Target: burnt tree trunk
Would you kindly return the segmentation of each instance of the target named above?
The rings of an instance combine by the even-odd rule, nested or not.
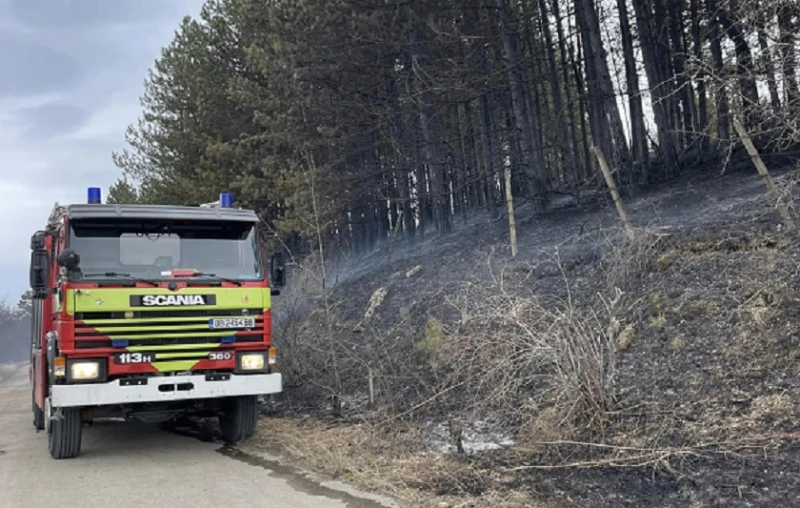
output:
[[[693,55],[695,60],[700,68],[696,77],[698,102],[698,130],[701,134],[701,141],[700,158],[708,146],[707,137],[707,132],[709,123],[708,114],[708,101],[706,85],[707,75],[700,64],[703,62],[703,35],[701,27],[701,11],[699,5],[700,0],[690,0],[690,15],[692,22],[692,37]]]
[[[669,56],[663,54],[663,49],[656,44],[655,32],[654,12],[647,0],[633,0],[633,4],[636,18],[640,43],[643,55],[644,64],[652,97],[654,117],[658,132],[659,152],[665,167],[665,177],[676,175],[679,165],[678,149],[676,141],[670,106],[672,92],[670,84],[670,77],[665,71],[665,61]]]
[[[766,25],[768,20],[767,14],[763,12],[764,6],[759,4],[761,12],[758,21],[757,34],[759,47],[761,55],[761,66],[766,76],[771,105],[774,114],[779,114],[781,106],[780,96],[777,82],[773,56],[769,44]]]
[[[707,0],[707,11],[709,15],[709,35],[711,52],[712,56],[714,73],[718,79],[722,77],[724,70],[724,63],[718,23],[716,21],[716,0]],[[714,96],[716,99],[717,133],[720,140],[726,140],[731,139],[730,110],[727,94],[723,86],[717,84]]]
[[[672,50],[673,65],[676,87],[679,92],[681,106],[684,137],[687,145],[691,143],[697,130],[695,119],[697,115],[693,88],[690,80],[686,74],[685,53],[685,47],[683,41],[683,20],[682,16],[684,8],[683,0],[668,0],[668,21]]]
[[[561,61],[561,78],[563,82],[567,107],[567,112],[569,120],[569,125],[572,159],[575,165],[572,169],[573,173],[572,177],[575,183],[575,192],[577,193],[580,185],[586,174],[583,168],[580,155],[581,147],[578,140],[576,114],[572,88],[569,77],[569,64],[563,26],[559,4],[559,0],[553,0],[553,12],[556,22],[559,54]]]
[[[518,138],[521,161],[528,180],[527,194],[533,201],[534,209],[542,211],[546,206],[545,198],[546,182],[546,169],[541,146],[537,146],[536,140],[539,136],[538,132],[534,132],[534,126],[527,107],[527,98],[531,94],[525,92],[528,82],[521,55],[520,40],[516,22],[509,6],[507,0],[494,0],[501,17],[503,55],[507,66],[515,130]]]
[[[785,94],[785,100],[790,106],[793,112],[800,109],[800,86],[798,86],[797,70],[796,41],[796,32],[800,23],[800,7],[789,5],[788,3],[780,7],[778,14],[778,22],[780,33],[781,63]]]
[[[583,41],[586,54],[586,64],[590,90],[589,95],[593,103],[599,100],[599,105],[596,111],[599,117],[596,123],[597,127],[602,130],[607,130],[607,134],[601,135],[598,145],[607,153],[613,154],[615,164],[623,174],[630,174],[631,167],[630,153],[625,135],[621,117],[617,103],[607,59],[607,55],[602,41],[599,17],[593,0],[576,0],[576,16],[583,21],[582,26]],[[591,83],[593,77],[596,83]]]
[[[575,152],[569,147],[569,137],[567,123],[565,116],[564,106],[559,79],[558,66],[556,60],[555,46],[550,26],[548,9],[546,0],[539,0],[541,27],[544,36],[549,72],[549,81],[554,113],[556,118],[557,130],[558,152],[564,169],[563,174],[568,180],[572,180],[573,187],[579,183],[574,179],[576,165]]]
[[[750,133],[757,129],[758,120],[754,115],[759,102],[759,95],[756,80],[752,52],[745,33],[727,10],[716,8],[717,19],[727,35],[734,44],[735,52],[737,56],[737,71],[742,102],[742,106],[744,110],[745,126]]]
[[[646,183],[648,177],[646,169],[649,157],[644,111],[635,59],[633,37],[629,19],[627,0],[616,0],[620,19],[620,25],[627,90],[631,122],[631,134],[633,161],[644,163],[641,176]]]

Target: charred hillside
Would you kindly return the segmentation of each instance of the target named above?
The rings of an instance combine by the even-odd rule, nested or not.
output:
[[[418,245],[399,244],[367,257],[328,264],[324,274],[329,285],[323,290],[321,264],[310,259],[293,269],[290,290],[275,300],[276,334],[288,391],[268,409],[270,423],[298,440],[288,443],[262,434],[263,445],[321,468],[412,499],[449,498],[476,506],[519,506],[534,502],[560,507],[565,495],[584,506],[643,506],[658,496],[664,506],[771,506],[792,497],[798,470],[796,408],[800,398],[797,367],[800,339],[795,331],[800,283],[797,233],[785,231],[756,174],[736,172],[727,175],[701,173],[625,202],[638,233],[633,240],[625,236],[609,200],[601,196],[545,215],[521,206],[518,213],[519,256],[510,258],[506,226],[490,214],[472,216],[448,236]],[[776,175],[777,184],[791,194],[798,172],[789,169]],[[322,452],[336,456],[330,463],[316,463],[308,457]],[[374,478],[362,476],[363,460],[374,460]]]

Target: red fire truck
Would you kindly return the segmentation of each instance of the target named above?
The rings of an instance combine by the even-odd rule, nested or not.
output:
[[[100,189],[90,188],[88,203],[54,207],[45,229],[34,234],[31,240],[30,284],[34,294],[30,370],[34,427],[47,432],[50,454],[54,459],[73,458],[80,453],[83,427],[98,418],[117,417],[164,423],[189,415],[218,418],[222,435],[228,443],[236,443],[254,434],[258,417],[258,396],[282,391],[282,377],[276,370],[276,350],[271,341],[271,296],[279,293],[285,276],[282,252],[275,252],[267,262],[260,239],[259,219],[253,211],[233,208],[231,194],[223,193],[217,203],[195,207],[147,205],[101,204]]]

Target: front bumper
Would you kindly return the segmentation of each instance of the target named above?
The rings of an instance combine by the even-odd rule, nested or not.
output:
[[[280,392],[282,388],[282,376],[279,372],[271,374],[232,375],[226,380],[208,380],[205,374],[156,377],[147,378],[147,384],[123,385],[120,380],[98,384],[56,385],[51,387],[51,407],[82,407],[151,402],[165,402],[250,395],[263,395]]]

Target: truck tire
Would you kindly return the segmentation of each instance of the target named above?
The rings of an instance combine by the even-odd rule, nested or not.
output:
[[[219,423],[224,441],[229,444],[236,444],[252,436],[255,432],[258,416],[257,396],[241,396],[227,399],[223,413],[219,418]]]
[[[73,458],[79,455],[81,447],[83,426],[81,410],[78,408],[63,408],[61,418],[51,418],[48,427],[48,442],[49,452],[52,458],[57,459],[66,459]]]

